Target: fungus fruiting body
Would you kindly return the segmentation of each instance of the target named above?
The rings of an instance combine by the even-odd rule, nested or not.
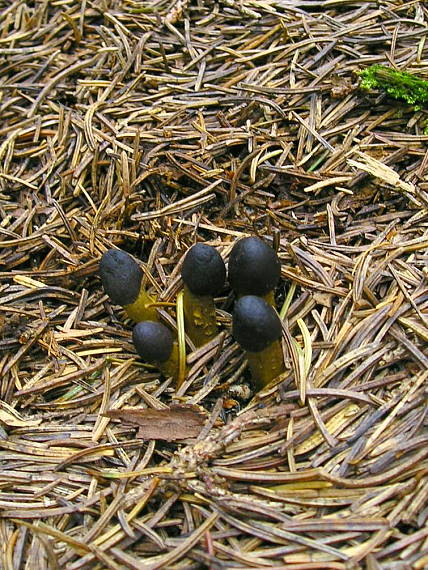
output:
[[[270,303],[274,304],[274,295],[273,291],[280,277],[280,262],[275,251],[258,237],[247,237],[239,240],[232,249],[229,260],[228,273],[230,285],[238,296],[249,295],[255,295],[263,297]]]
[[[217,332],[216,312],[213,298],[222,290],[225,281],[226,271],[224,263],[220,255],[215,248],[205,244],[197,243],[189,249],[183,262],[182,269],[182,277],[184,284],[184,294],[183,298],[185,323],[186,332],[196,346],[200,346],[206,343],[216,336]]]
[[[121,250],[115,249],[110,249],[103,254],[100,262],[99,271],[104,289],[113,302],[123,306],[128,316],[136,322],[147,320],[151,320],[155,321],[158,319],[157,312],[154,306],[154,300],[146,291],[142,283],[143,273],[140,267],[134,259],[127,253]]]
[[[261,389],[284,371],[284,359],[280,340],[282,332],[281,322],[274,308],[262,298],[254,295],[244,295],[236,302],[233,314],[232,331],[233,336],[245,351],[251,373],[257,389]]]
[[[171,376],[177,379],[179,369],[178,348],[176,340],[175,342],[171,331],[164,325],[156,321],[144,321],[139,323],[134,327],[133,334],[133,341],[136,351],[142,359],[157,366],[165,376]]]

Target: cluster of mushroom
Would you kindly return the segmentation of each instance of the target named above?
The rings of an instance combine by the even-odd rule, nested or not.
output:
[[[284,361],[280,339],[282,332],[281,322],[274,306],[274,289],[280,277],[280,263],[275,251],[258,237],[246,237],[236,242],[231,251],[228,266],[228,281],[237,297],[233,311],[232,335],[244,350],[256,388],[260,389],[284,371]],[[179,365],[178,343],[170,329],[159,321],[154,299],[148,294],[143,285],[143,273],[137,262],[127,253],[121,250],[110,249],[102,257],[99,270],[104,289],[113,302],[123,306],[128,316],[136,322],[133,332],[133,342],[137,352],[144,360],[157,366],[163,374],[177,378]],[[186,334],[198,348],[213,339],[218,332],[214,299],[224,288],[226,277],[226,269],[223,259],[215,248],[203,243],[197,243],[189,249],[182,264],[183,304]]]

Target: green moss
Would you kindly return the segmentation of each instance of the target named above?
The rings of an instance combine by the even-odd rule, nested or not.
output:
[[[362,80],[361,87],[365,89],[375,89],[384,90],[390,96],[396,99],[401,99],[410,104],[421,106],[422,105],[428,103],[428,81],[422,79],[406,72],[397,71],[382,65],[376,64],[361,71],[359,74]]]

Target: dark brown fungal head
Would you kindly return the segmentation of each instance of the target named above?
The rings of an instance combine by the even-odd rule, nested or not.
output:
[[[183,262],[182,269],[182,277],[185,284],[194,295],[205,296],[215,296],[221,291],[224,285],[226,274],[225,265],[221,256],[214,247],[201,243],[197,243],[189,249]]]
[[[114,249],[110,249],[102,255],[99,267],[99,272],[102,282],[105,291],[114,303],[124,306],[131,304],[136,300],[139,294],[140,290],[143,273],[141,269],[134,259],[127,253],[121,250]]]
[[[280,262],[275,251],[258,237],[248,237],[240,240],[235,244],[231,252],[229,260],[229,281],[231,286],[238,295],[255,295],[264,296],[275,288],[280,276]]]
[[[156,362],[161,363],[167,361],[171,355],[173,347],[173,337],[171,331],[164,325],[158,322],[150,321],[142,321],[135,326],[133,330],[133,342],[136,350],[141,358],[148,362]]]
[[[236,303],[233,311],[232,334],[243,349],[250,352],[259,352],[265,349],[275,341],[281,337],[282,331],[281,322],[278,315],[271,305],[261,298],[253,295],[242,296]]]

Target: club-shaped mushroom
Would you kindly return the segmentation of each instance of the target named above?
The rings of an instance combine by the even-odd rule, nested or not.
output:
[[[245,351],[251,373],[257,389],[261,389],[284,371],[284,359],[280,340],[282,332],[281,322],[274,308],[262,298],[254,295],[245,295],[236,302],[233,313],[232,326],[232,334],[239,344]]]
[[[186,332],[197,347],[206,343],[216,336],[217,332],[216,314],[214,300],[214,296],[218,295],[224,285],[226,274],[225,265],[221,256],[214,247],[201,243],[197,243],[189,249],[183,262],[182,269],[182,277],[184,284],[183,301]]]
[[[165,325],[157,321],[143,321],[136,324],[133,330],[133,343],[137,352],[142,359],[154,365],[166,376],[171,376],[177,379],[179,370],[179,362],[177,341],[175,341],[171,332]]]
[[[280,262],[275,251],[257,236],[243,238],[236,242],[230,253],[228,269],[228,274],[229,282],[232,288],[238,296],[249,295],[255,295],[263,297],[270,303],[274,305],[274,289],[277,284],[280,277]]]
[[[113,302],[123,306],[128,316],[136,322],[147,320],[158,321],[157,311],[153,305],[154,300],[146,291],[142,284],[143,271],[137,263],[127,252],[117,249],[110,249],[102,255],[99,267],[99,272],[102,282],[105,291]]]

